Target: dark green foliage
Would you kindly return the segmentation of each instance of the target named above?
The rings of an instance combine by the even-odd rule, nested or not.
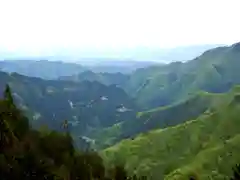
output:
[[[115,180],[120,180],[127,179],[127,174],[124,168],[122,167],[124,166],[116,166],[113,172],[113,176]]]
[[[14,105],[13,96],[12,98],[12,93],[8,84],[7,83],[4,93],[4,98],[8,103],[8,104],[13,106]]]
[[[61,133],[54,131],[50,131],[50,130],[39,132],[30,128],[25,123],[26,119],[15,106],[12,101],[7,101],[10,99],[11,95],[9,86],[7,86],[5,91],[7,95],[5,100],[0,100],[0,129],[1,134],[0,138],[1,142],[0,155],[0,172],[2,180],[22,179],[29,180],[53,180],[57,179],[62,180],[75,180],[79,179],[84,180],[89,180],[93,179],[104,180],[110,179],[123,180],[127,176],[125,170],[117,167],[115,171],[118,172],[111,176],[107,175],[107,169],[104,167],[102,158],[95,152],[76,152],[73,146],[73,141],[69,133]]]
[[[233,169],[233,176],[229,179],[232,180],[240,180],[240,164],[237,164]]]
[[[15,105],[12,96],[11,91],[9,86],[7,85],[4,92],[4,99],[0,104],[0,113],[1,119],[8,121],[6,122],[8,123],[4,126],[8,126],[14,130],[16,130],[16,135],[19,139],[20,138],[28,131],[29,127],[28,120]]]

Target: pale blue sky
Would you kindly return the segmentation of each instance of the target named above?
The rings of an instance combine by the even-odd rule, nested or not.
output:
[[[26,53],[30,55],[43,54],[47,54],[56,51],[61,52],[68,49],[74,50],[99,49],[97,50],[106,49],[112,51],[123,48],[144,47],[163,48],[199,44],[231,44],[240,40],[240,26],[239,22],[240,12],[239,10],[240,4],[239,0],[74,0],[0,0],[0,51],[19,52]]]

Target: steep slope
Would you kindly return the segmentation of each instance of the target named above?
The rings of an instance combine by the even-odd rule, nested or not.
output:
[[[145,109],[168,105],[182,100],[188,98],[190,93],[200,90],[217,93],[221,92],[225,92],[230,89],[234,85],[240,83],[240,74],[239,70],[240,64],[240,42],[228,47],[220,47],[213,49],[207,51],[195,59],[184,63],[178,62],[171,63],[167,65],[155,66],[147,68],[143,68],[136,71],[131,75],[129,80],[124,89],[131,95],[136,98],[137,102]]]
[[[110,171],[104,167],[102,158],[95,152],[81,152],[75,149],[74,148],[72,139],[69,133],[61,133],[54,131],[37,131],[29,127],[28,119],[24,116],[14,103],[9,86],[6,86],[4,93],[4,98],[0,100],[0,154],[0,168],[1,180],[11,180],[15,179],[30,180],[51,180],[56,179],[61,180],[66,179],[77,180],[75,179],[87,180],[91,180],[95,179],[102,180],[121,179],[119,180],[127,179],[131,180],[132,179],[136,180],[136,176],[132,177],[127,177],[125,170],[121,167],[118,166]]]
[[[132,136],[137,135],[135,134],[147,132],[151,130],[160,128],[164,128],[177,125],[182,123],[196,118],[207,110],[212,111],[214,110],[217,103],[219,103],[219,99],[223,99],[222,94],[213,94],[205,92],[199,92],[194,95],[188,99],[178,103],[171,105],[157,108],[149,110],[150,111],[140,112],[137,114],[137,118],[132,121],[124,122],[122,124],[123,133],[125,137]],[[134,128],[130,128],[134,126]]]
[[[200,115],[206,111],[210,113],[214,111],[215,107],[222,103],[224,103],[223,99],[226,98],[225,94],[216,94],[204,92],[198,92],[190,97],[190,98],[184,101],[171,105],[152,109],[148,111],[142,112],[138,112],[136,117],[130,121],[126,121],[116,124],[111,127],[100,129],[91,134],[96,140],[96,145],[98,145],[98,148],[105,148],[114,144],[125,138],[133,138],[140,133],[145,133],[151,130],[160,128],[162,129],[168,127],[177,125],[196,118]]]
[[[200,116],[195,120],[189,121],[173,127],[151,131],[146,134],[142,134],[131,140],[124,140],[118,144],[103,151],[102,155],[106,160],[106,164],[110,165],[127,162],[126,167],[130,174],[134,172],[140,175],[147,175],[151,179],[187,179],[191,176],[197,176],[194,178],[205,179],[223,179],[231,174],[231,167],[240,161],[240,157],[239,153],[240,147],[240,118],[239,114],[240,110],[240,87],[236,87],[230,92],[222,96],[216,104],[214,110],[208,111]]]
[[[32,120],[32,124],[36,127],[46,124],[52,129],[63,130],[62,127],[64,120],[68,120],[69,128],[76,138],[81,135],[85,135],[91,132],[93,129],[111,126],[119,121],[130,120],[134,118],[136,113],[135,111],[136,107],[134,103],[123,90],[114,86],[106,86],[97,82],[90,82],[86,81],[82,82],[75,82],[61,81],[45,80],[37,78],[26,77],[15,73],[9,74],[2,72],[0,74],[0,93],[2,92],[6,84],[9,84],[13,91],[13,95],[16,102],[22,110],[24,110]]]
[[[186,99],[193,93],[200,90],[216,93],[225,92],[229,90],[234,85],[240,83],[240,74],[238,70],[240,63],[239,59],[240,57],[239,42],[231,46],[219,47],[208,50],[198,57],[192,60],[184,62],[175,62],[168,64],[153,64],[152,66],[140,68],[128,75],[119,73],[97,73],[92,71],[88,71],[71,76],[59,78],[62,79],[76,81],[84,81],[82,80],[97,81],[106,85],[115,84],[124,89],[128,94],[134,98],[143,111],[160,106],[166,106]]]

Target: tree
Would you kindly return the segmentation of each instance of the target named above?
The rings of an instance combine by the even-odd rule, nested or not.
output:
[[[5,148],[12,144],[12,139],[9,135],[9,129],[7,127],[6,123],[2,117],[1,113],[0,115],[0,153],[4,152]]]
[[[127,177],[127,173],[125,172],[124,167],[118,166],[114,169],[114,173],[110,177],[106,178],[106,170],[103,163],[103,160],[99,154],[91,151],[87,152],[78,152],[74,149],[73,140],[69,132],[62,133],[50,130],[41,132],[31,129],[28,125],[28,120],[14,104],[9,86],[7,84],[4,94],[4,100],[0,100],[0,146],[1,144],[0,153],[0,169],[1,179],[6,180],[16,179],[37,180],[44,180],[62,179],[75,180],[79,179],[86,180],[94,179],[103,180],[114,180],[137,179],[137,177]],[[64,121],[67,127],[67,121]]]
[[[114,179],[117,180],[123,180],[127,179],[127,174],[123,166],[116,166],[115,169]]]
[[[237,164],[233,169],[233,176],[229,179],[232,180],[240,180],[240,164]]]
[[[4,98],[8,103],[10,106],[15,106],[14,103],[11,91],[10,86],[7,84],[4,91]]]

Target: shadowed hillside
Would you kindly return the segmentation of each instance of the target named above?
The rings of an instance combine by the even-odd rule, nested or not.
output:
[[[1,179],[6,180],[19,179],[44,180],[75,180],[79,179],[86,180],[96,179],[101,180],[112,180],[137,179],[137,176],[128,177],[123,167],[117,166],[112,169],[107,169],[104,167],[102,158],[95,152],[80,152],[75,150],[73,146],[72,139],[68,132],[64,133],[60,133],[55,131],[41,131],[41,132],[34,130],[29,127],[28,120],[14,104],[9,86],[7,86],[4,92],[4,99],[0,99],[0,169]]]
[[[20,75],[15,73],[11,74],[0,72],[0,93],[4,90],[5,84],[9,84],[13,91],[13,97],[17,104],[31,120],[31,124],[37,128],[43,125],[47,125],[52,129],[63,131],[62,124],[66,119],[68,123],[68,127],[77,141],[80,137],[89,133],[96,128],[101,128],[111,126],[116,123],[122,121],[134,119],[136,113],[135,110],[136,107],[133,101],[123,90],[112,85],[110,86],[106,86],[97,82],[90,82],[86,81],[77,83],[76,82],[44,80]]]

